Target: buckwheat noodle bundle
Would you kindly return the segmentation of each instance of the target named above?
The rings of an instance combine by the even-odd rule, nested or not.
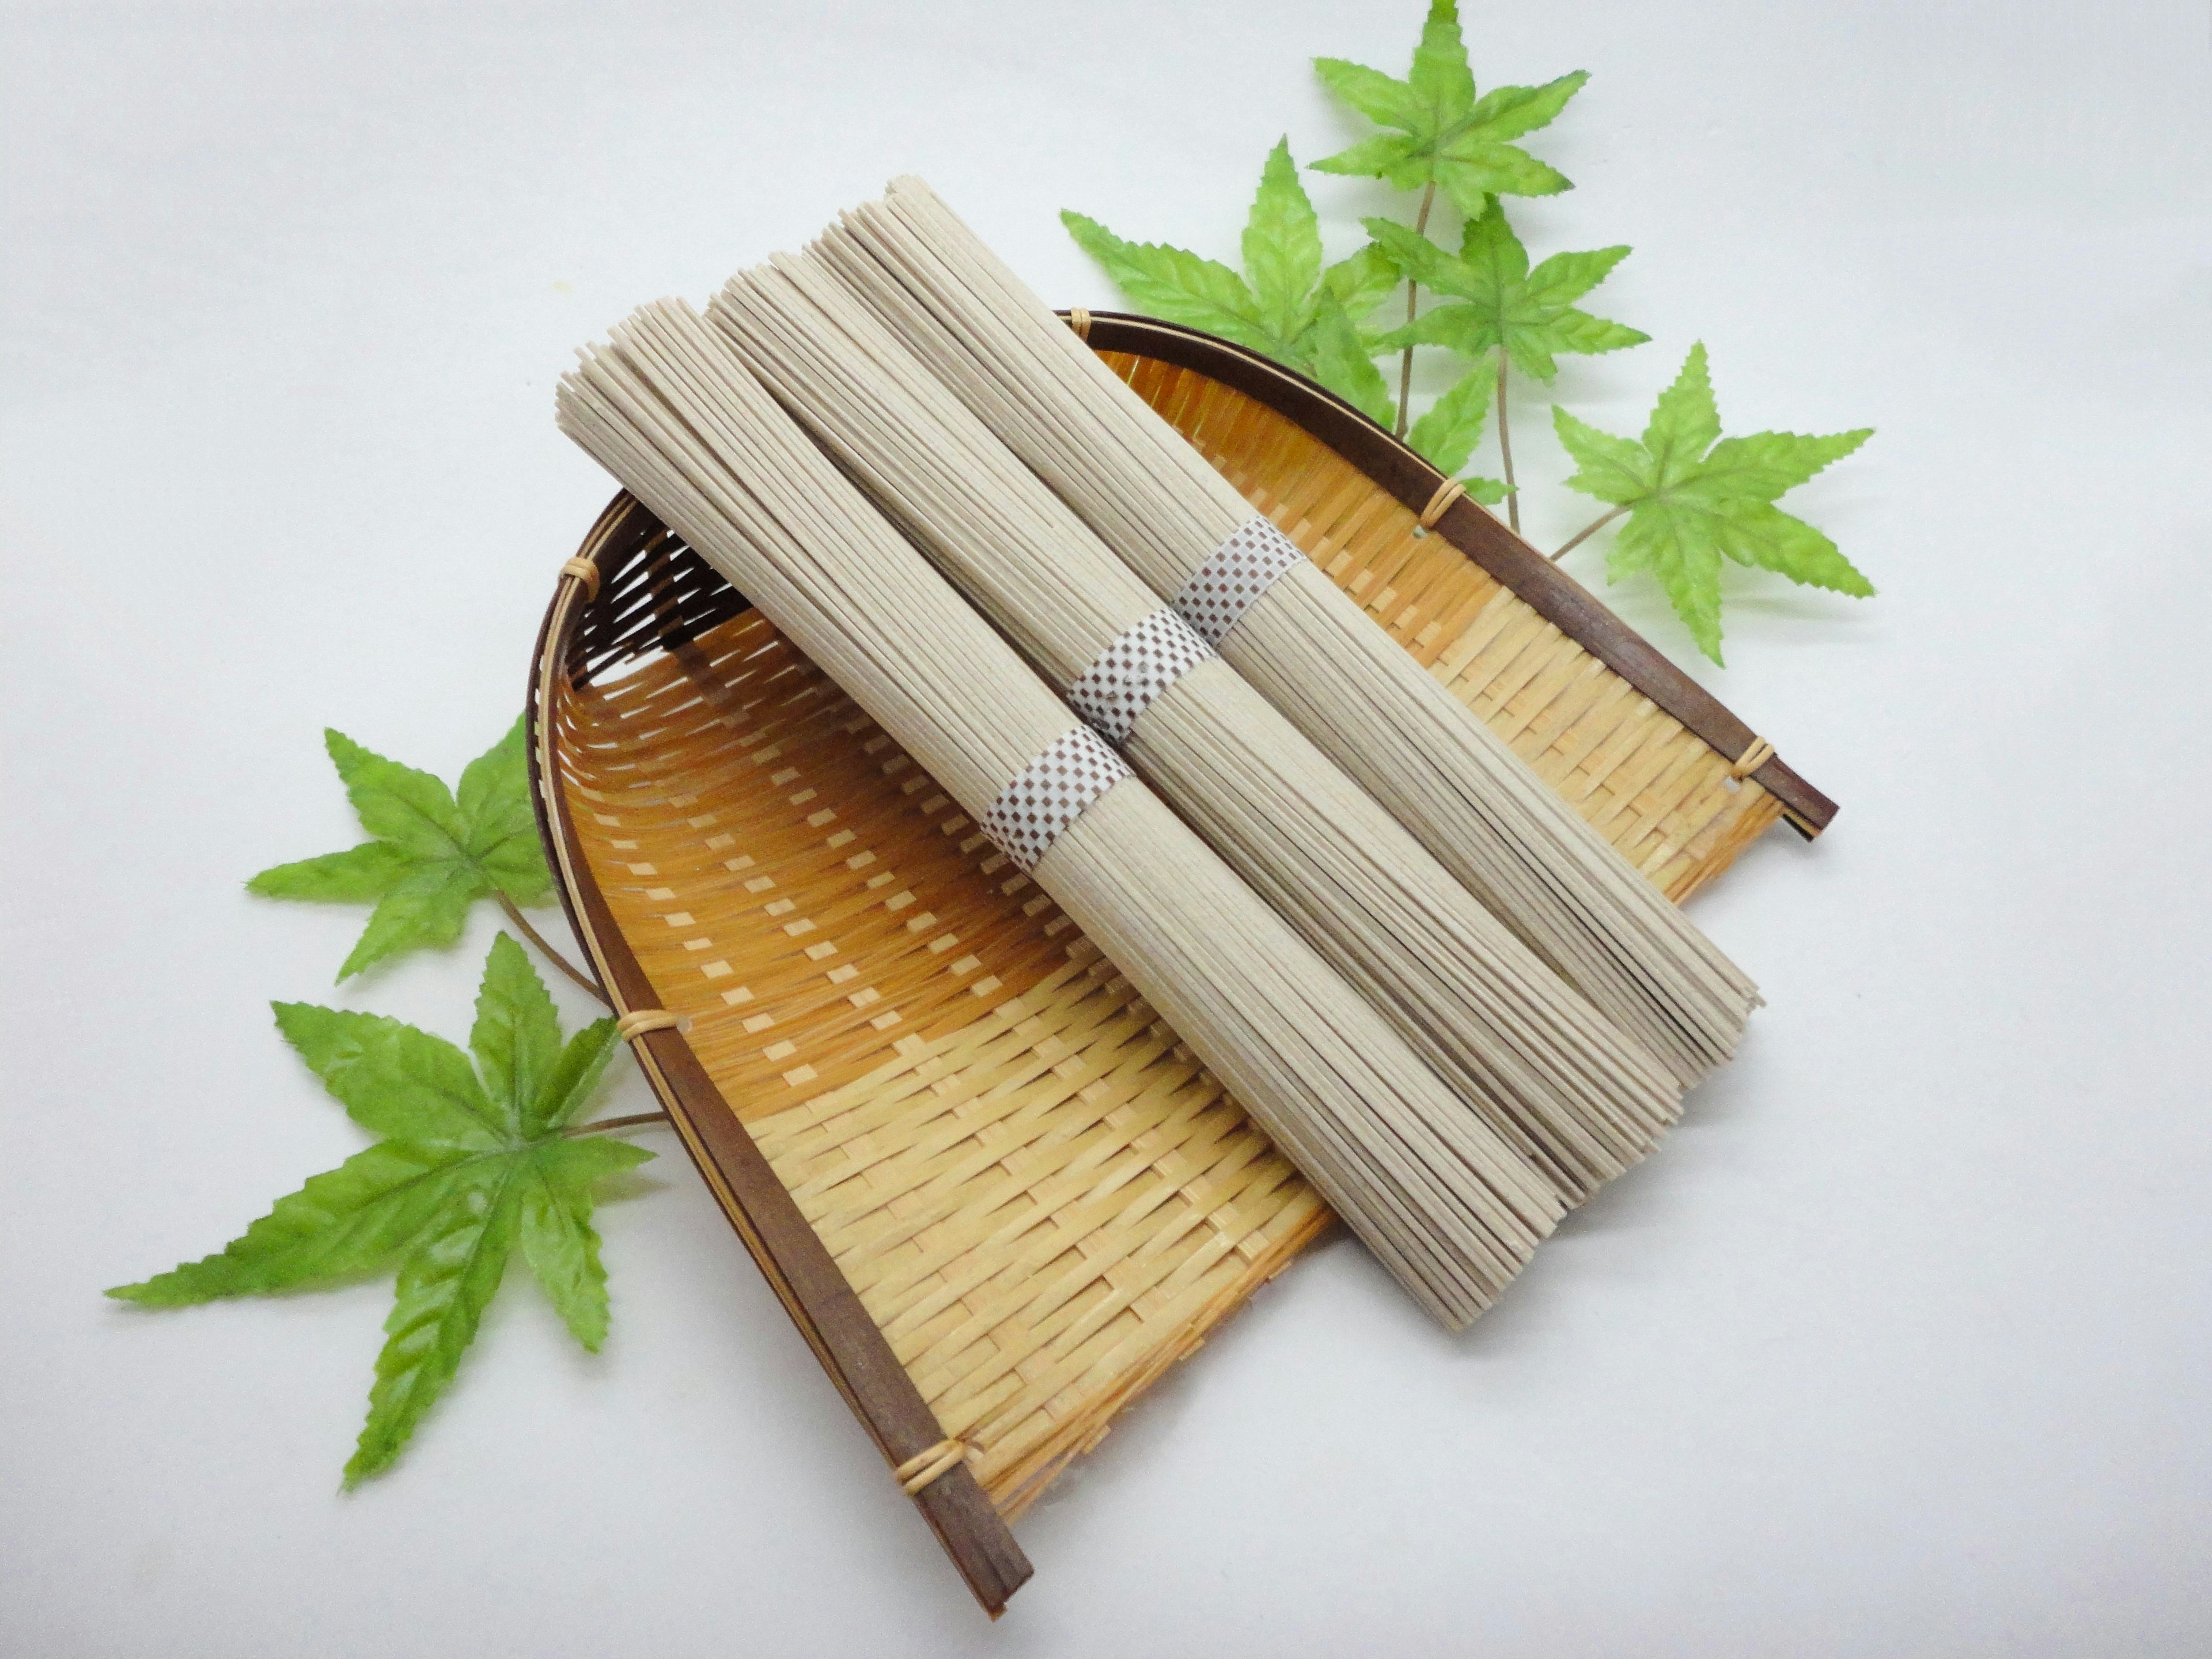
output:
[[[1139,774],[1367,1000],[1382,1011],[1422,1058],[1573,1200],[1648,1152],[1678,1109],[1679,1089],[1657,1062],[1599,1016],[1485,908],[1395,820],[1175,617],[1094,533],[828,274],[806,258],[783,256],[729,283],[708,312],[749,368],[1058,690],[1120,744]]]
[[[1731,1054],[1758,996],[1754,985],[1555,793],[1309,562],[1299,560],[1256,599],[1217,644],[1224,657],[1328,755],[1375,795],[1451,872],[1607,1015],[1690,1084]],[[813,252],[1162,598],[1174,600],[1241,533],[1273,533],[1235,489],[1108,368],[917,179],[895,180],[885,198],[844,215]]]
[[[1458,1103],[1405,1042],[1074,716],[778,407],[712,330],[680,301],[644,307],[563,379],[556,398],[559,423],[829,672],[1097,943],[1248,1108],[1406,1288],[1439,1321],[1456,1328],[1492,1302],[1556,1219],[1561,1203],[1542,1176]]]

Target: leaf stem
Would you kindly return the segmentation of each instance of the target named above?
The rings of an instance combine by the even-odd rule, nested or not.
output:
[[[1550,558],[1555,563],[1601,528],[1629,510],[1629,505],[1618,505],[1601,515],[1562,545]]]
[[[1496,398],[1496,428],[1499,442],[1510,529],[1517,535],[1521,527],[1508,422],[1507,398],[1509,359],[1502,348],[1498,353],[1498,381]]]
[[[608,1118],[568,1127],[561,1131],[562,1137],[567,1138],[654,1124],[670,1123],[671,1120],[666,1112],[655,1112]]]
[[[613,1006],[599,986],[570,963],[532,927],[512,900],[504,891],[495,889],[496,898],[509,920],[546,958],[573,981],[605,1005]]]
[[[1404,349],[1401,359],[1401,383],[1395,434],[1402,440],[1407,431],[1409,423],[1410,384],[1414,346],[1410,343]],[[1425,187],[1415,228],[1417,234],[1425,234],[1425,225],[1432,207],[1437,186],[1433,179]],[[1409,276],[1407,309],[1407,323],[1409,329],[1416,320],[1418,280]]]

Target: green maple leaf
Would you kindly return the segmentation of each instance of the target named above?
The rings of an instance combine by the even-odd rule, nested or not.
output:
[[[1374,343],[1389,349],[1419,343],[1441,344],[1472,358],[1501,349],[1517,369],[1542,382],[1554,379],[1557,354],[1598,354],[1644,343],[1650,337],[1638,331],[1581,312],[1572,303],[1590,291],[1632,251],[1626,246],[1553,255],[1531,270],[1527,252],[1506,220],[1501,205],[1494,202],[1465,225],[1462,252],[1456,258],[1405,227],[1379,218],[1365,221],[1366,228],[1414,280],[1451,299]]]
[[[1388,387],[1349,313],[1333,295],[1322,294],[1313,332],[1315,345],[1311,377],[1352,404],[1370,419],[1387,428],[1393,419],[1394,410]]]
[[[1479,97],[1452,0],[1433,0],[1406,81],[1340,59],[1318,58],[1314,66],[1323,82],[1377,125],[1391,129],[1314,164],[1316,171],[1382,178],[1401,190],[1437,187],[1470,218],[1480,214],[1487,198],[1500,194],[1534,196],[1556,193],[1571,187],[1566,177],[1510,142],[1548,125],[1589,77],[1579,70],[1539,87],[1500,86]]]
[[[1073,239],[1099,262],[1134,306],[1146,313],[1218,335],[1313,377],[1370,414],[1389,407],[1381,381],[1353,327],[1386,298],[1401,277],[1390,255],[1372,242],[1346,259],[1324,268],[1318,220],[1285,138],[1269,153],[1241,244],[1245,273],[1170,245],[1131,243],[1082,214],[1065,210],[1060,216]]]
[[[459,939],[471,907],[480,898],[502,893],[519,906],[544,902],[551,894],[551,879],[538,836],[530,798],[520,719],[503,738],[465,769],[456,793],[437,778],[380,757],[334,730],[325,730],[325,744],[363,828],[377,839],[343,851],[270,868],[251,879],[247,890],[264,896],[375,905],[368,926],[338,973],[340,981],[391,956],[422,946],[447,948]]]
[[[654,1156],[629,1144],[563,1134],[597,1087],[617,1041],[614,1019],[600,1019],[564,1040],[552,1000],[520,945],[501,933],[487,958],[468,1054],[445,1040],[388,1018],[300,1004],[273,1004],[279,1030],[356,1122],[380,1139],[335,1169],[311,1177],[218,1253],[106,1294],[146,1307],[179,1307],[227,1297],[325,1287],[397,1267],[397,1293],[358,1444],[344,1471],[349,1487],[388,1467],[454,1375],[517,1246],[571,1331],[588,1350],[598,1350],[608,1328],[605,1276],[592,1220],[595,1182]]]
[[[1479,362],[1413,423],[1406,439],[1412,447],[1449,476],[1465,465],[1481,436],[1495,377],[1486,362]],[[1504,501],[1509,492],[1502,481],[1470,475],[1459,479],[1471,496],[1491,506]]]
[[[1608,580],[1645,568],[1657,577],[1702,652],[1720,664],[1722,559],[1781,573],[1796,581],[1863,598],[1876,591],[1826,535],[1772,505],[1780,495],[1858,448],[1872,434],[1871,428],[1822,436],[1771,432],[1723,440],[1702,343],[1693,346],[1677,380],[1660,398],[1640,442],[1602,433],[1554,406],[1554,424],[1560,440],[1579,467],[1566,484],[1628,513],[1608,554]]]

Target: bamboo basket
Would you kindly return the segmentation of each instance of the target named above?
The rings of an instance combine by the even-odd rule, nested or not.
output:
[[[888,1461],[909,1473],[949,1441],[962,1461],[914,1495],[972,1589],[994,1617],[1030,1569],[1005,1526],[1108,1431],[1116,1413],[1332,1224],[1327,1207],[1117,971],[1027,878],[982,873],[993,848],[942,790],[732,588],[625,493],[609,506],[562,574],[532,661],[531,755],[538,817],[571,921],[618,1009],[680,1016],[681,1029],[632,1019],[638,1059],[732,1222]],[[1378,427],[1313,384],[1211,336],[1145,319],[1076,313],[1073,324],[1139,393],[1671,898],[1686,899],[1780,817],[1813,836],[1836,810],[1747,728],[1565,575]]]

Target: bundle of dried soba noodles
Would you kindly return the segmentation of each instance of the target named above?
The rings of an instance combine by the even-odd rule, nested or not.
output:
[[[884,198],[847,214],[813,251],[951,390],[1064,498],[1155,592],[1188,614],[1203,611],[1224,583],[1268,582],[1216,642],[1221,654],[1603,1012],[1663,1060],[1686,1085],[1730,1055],[1758,996],[1753,984],[1516,757],[1362,612],[1085,346],[919,179],[900,179]]]
[[[1678,1110],[1680,1089],[1656,1060],[1598,1015],[1487,911],[1403,829],[1219,658],[832,277],[807,258],[786,256],[732,281],[708,310],[748,366],[1068,700],[1330,963],[1382,1012],[1436,1071],[1575,1201],[1648,1152]]]
[[[638,313],[561,383],[560,423],[672,528],[726,575],[947,789],[1018,866],[1026,869],[1162,1012],[1424,1307],[1455,1328],[1492,1303],[1563,1208],[1548,1182],[1455,1098],[1413,1051],[1065,706],[778,407],[714,331],[684,305],[665,301]]]

